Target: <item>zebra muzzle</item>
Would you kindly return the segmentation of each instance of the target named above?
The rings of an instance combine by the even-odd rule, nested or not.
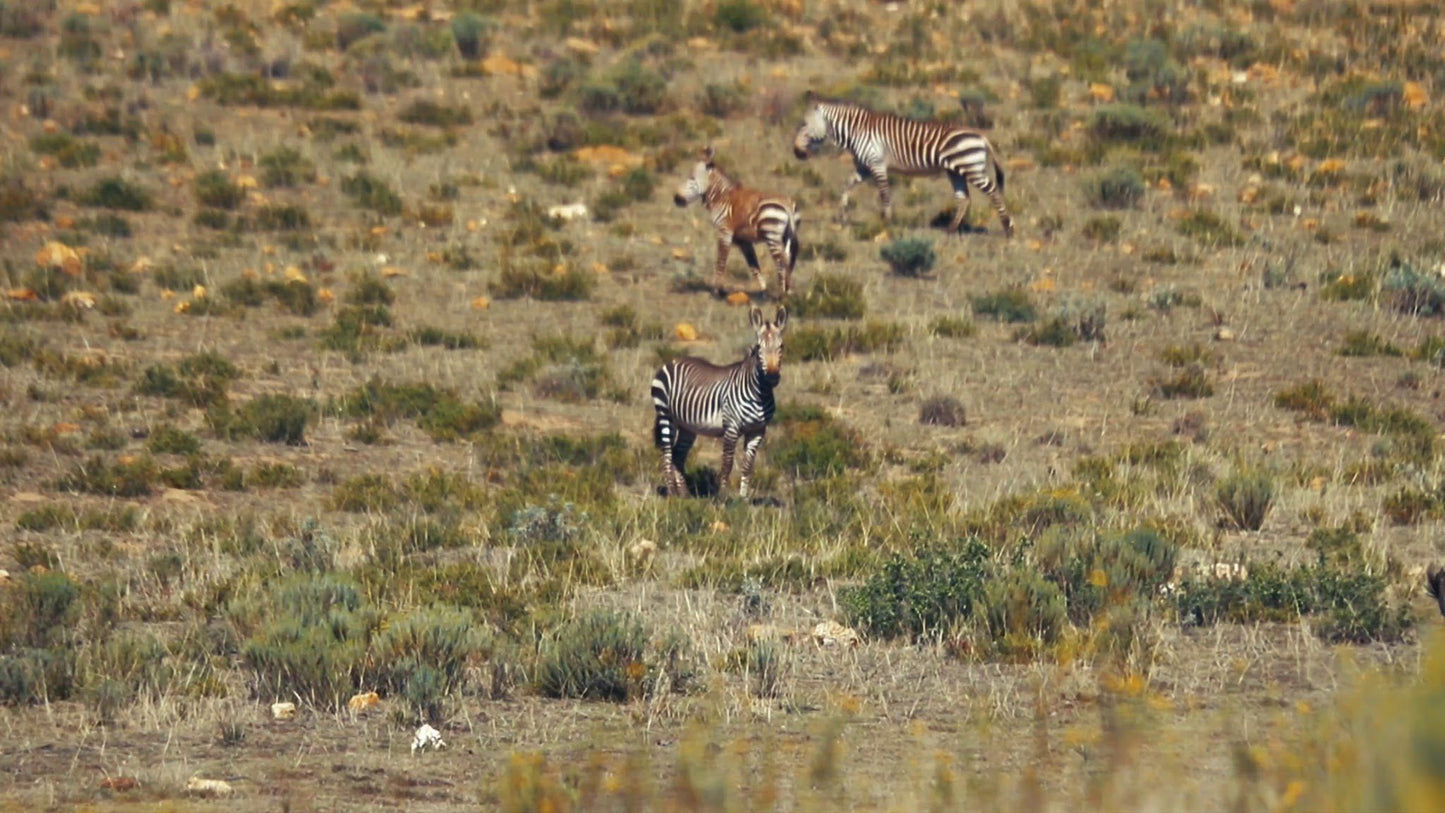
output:
[[[794,153],[797,159],[805,160],[808,159],[810,154],[808,149],[794,145]]]
[[[680,194],[675,194],[674,199],[676,206],[681,207],[686,207],[688,203],[688,199],[684,196]]]

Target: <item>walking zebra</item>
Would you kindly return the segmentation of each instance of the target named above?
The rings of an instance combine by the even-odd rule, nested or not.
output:
[[[779,381],[787,319],[786,308],[779,307],[772,322],[766,321],[761,311],[754,306],[749,315],[757,339],[742,360],[722,367],[695,357],[681,357],[668,362],[656,374],[650,387],[656,414],[653,439],[661,453],[662,474],[668,495],[680,496],[687,493],[683,474],[687,457],[698,435],[721,438],[723,448],[719,490],[727,488],[737,444],[741,438],[744,448],[739,495],[748,498],[754,459],[776,407],[773,392]]]
[[[843,189],[839,208],[846,209],[851,189],[871,175],[880,193],[884,220],[891,218],[892,204],[888,173],[928,176],[946,173],[954,189],[956,209],[948,230],[957,232],[965,220],[970,206],[969,184],[989,196],[999,215],[1006,235],[1013,236],[1012,220],[1003,201],[1004,175],[996,150],[986,136],[978,131],[944,123],[917,121],[868,109],[852,103],[819,99],[810,92],[807,98],[808,110],[794,140],[794,154],[801,160],[825,140],[831,140],[852,154],[856,172]],[[987,171],[992,163],[993,177]]]
[[[762,291],[767,290],[767,280],[760,268],[753,244],[762,241],[766,243],[780,276],[784,297],[791,292],[791,277],[799,251],[797,228],[800,220],[795,203],[790,198],[768,194],[743,186],[716,165],[714,149],[710,146],[703,151],[703,160],[698,162],[676,192],[674,201],[681,208],[700,199],[709,212],[717,233],[717,256],[713,288],[718,295],[724,295],[723,278],[730,247],[735,244],[743,254]]]

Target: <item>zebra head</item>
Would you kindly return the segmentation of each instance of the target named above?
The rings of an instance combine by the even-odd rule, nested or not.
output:
[[[787,312],[785,307],[779,306],[772,322],[766,320],[761,310],[755,307],[750,309],[750,321],[756,333],[756,341],[755,350],[763,377],[769,386],[776,386],[780,379],[780,371],[784,349],[783,337],[787,322]]]
[[[795,135],[794,144],[794,154],[799,159],[806,160],[811,152],[826,140],[828,136],[828,125],[820,103],[810,92],[807,98],[808,107],[801,126]]]
[[[713,146],[707,146],[702,153],[702,160],[696,163],[674,195],[674,202],[679,207],[685,207],[690,204],[704,198],[713,181],[713,176],[715,169],[715,152]]]

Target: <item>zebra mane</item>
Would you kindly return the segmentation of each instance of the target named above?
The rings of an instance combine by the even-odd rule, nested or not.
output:
[[[742,186],[742,182],[729,173],[715,162],[709,163],[709,169],[714,177],[712,184],[709,186],[719,187],[724,191]]]

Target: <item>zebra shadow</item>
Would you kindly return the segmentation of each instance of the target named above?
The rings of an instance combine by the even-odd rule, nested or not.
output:
[[[698,498],[717,498],[721,491],[721,483],[718,470],[708,467],[686,471],[684,477],[689,497]],[[778,498],[770,496],[754,497],[749,500],[750,506],[778,508],[785,504]],[[658,485],[655,492],[659,496],[667,496],[666,485]],[[738,499],[736,492],[730,492],[722,496],[726,500]]]
[[[719,494],[721,485],[717,470],[712,468],[702,468],[685,471],[684,478],[689,497],[714,497]],[[667,488],[665,484],[657,486],[656,492],[660,496],[667,496]]]
[[[970,224],[966,221],[960,225],[957,231],[949,232],[948,228],[951,222],[954,214],[952,210],[946,210],[936,214],[927,224],[931,228],[958,235],[977,234],[986,234],[990,232],[986,226]]]

